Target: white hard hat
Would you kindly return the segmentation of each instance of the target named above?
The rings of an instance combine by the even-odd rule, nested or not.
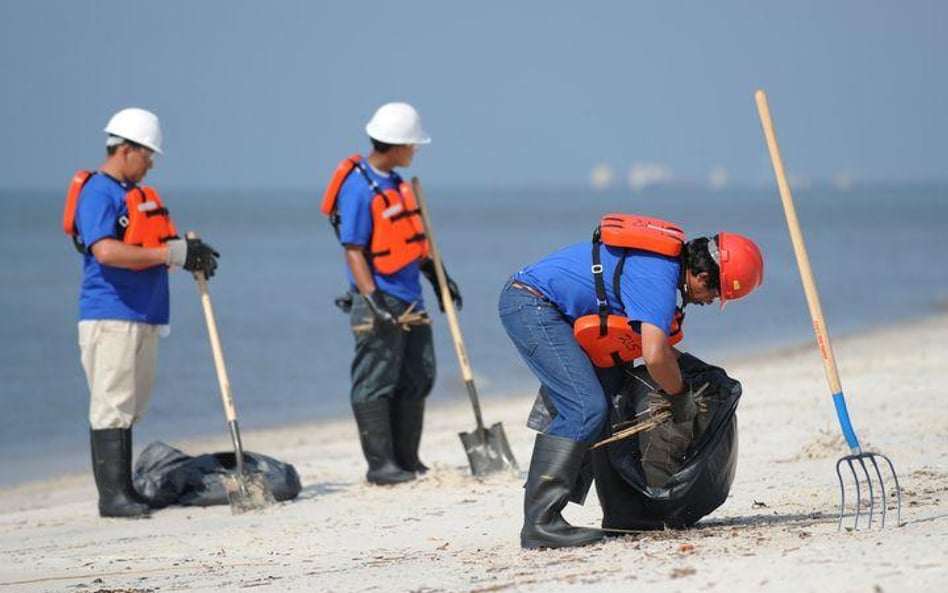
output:
[[[420,116],[414,107],[406,103],[397,102],[385,104],[378,109],[366,126],[366,131],[371,138],[383,143],[395,145],[409,145],[430,143],[431,139],[422,128]]]
[[[152,112],[138,108],[125,108],[113,115],[104,129],[108,134],[134,142],[161,154],[162,134],[158,117]]]

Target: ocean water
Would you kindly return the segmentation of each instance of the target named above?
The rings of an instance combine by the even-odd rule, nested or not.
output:
[[[454,190],[427,188],[426,195],[443,259],[465,297],[459,318],[487,420],[492,399],[533,390],[537,384],[509,343],[496,316],[496,298],[505,279],[518,268],[568,243],[588,240],[602,213],[633,212],[678,221],[691,236],[708,235],[723,229],[750,235],[761,246],[766,262],[764,286],[750,298],[726,307],[690,308],[682,348],[710,361],[813,340],[810,321],[779,198],[775,189],[717,191],[666,188],[640,193],[602,193],[585,190]],[[348,374],[352,345],[347,320],[331,303],[345,288],[341,251],[326,220],[318,214],[319,192],[162,192],[180,231],[196,230],[223,254],[210,289],[242,430],[349,415]],[[0,486],[70,471],[88,472],[87,391],[79,359],[76,325],[80,260],[59,228],[63,197],[57,192],[0,192],[0,402]],[[796,191],[795,198],[831,337],[917,318],[946,307],[948,279],[939,266],[948,224],[948,186],[912,186]],[[172,334],[160,344],[158,379],[150,411],[135,433],[136,449],[157,438],[169,442],[200,435],[227,434],[201,307],[191,275],[179,272],[172,276]],[[439,375],[430,405],[466,400],[446,321],[435,313],[435,335]],[[473,427],[473,416],[456,427],[460,431]]]

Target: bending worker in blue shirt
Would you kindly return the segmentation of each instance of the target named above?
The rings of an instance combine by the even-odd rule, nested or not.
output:
[[[131,483],[132,425],[142,419],[151,398],[157,364],[157,344],[159,333],[169,322],[168,269],[173,265],[211,277],[216,269],[218,253],[198,239],[181,239],[177,234],[168,211],[153,188],[138,185],[152,167],[156,154],[161,154],[162,134],[157,116],[143,109],[129,108],[117,112],[105,126],[107,158],[97,171],[80,171],[74,176],[66,198],[63,227],[83,257],[83,275],[79,301],[78,333],[82,364],[90,392],[89,416],[93,467],[99,498],[98,506],[101,517],[143,517],[150,510]]]
[[[585,495],[571,495],[589,444],[601,438],[607,423],[609,399],[623,384],[622,364],[641,356],[651,377],[662,389],[675,422],[689,422],[697,412],[691,386],[683,381],[672,344],[679,332],[685,304],[701,305],[743,298],[763,282],[763,260],[757,245],[741,235],[725,233],[684,242],[684,234],[675,226],[660,220],[630,215],[606,215],[591,242],[584,242],[562,249],[519,271],[505,284],[499,299],[499,314],[506,331],[528,366],[540,380],[555,414],[551,426],[537,436],[526,485],[521,546],[527,548],[582,546],[602,540],[602,530],[570,526],[560,515],[568,500]]]
[[[435,380],[435,362],[431,328],[428,324],[403,325],[398,318],[407,312],[425,313],[419,274],[424,274],[432,284],[440,304],[441,294],[432,261],[428,257],[428,246],[420,213],[409,185],[393,169],[410,165],[419,145],[429,143],[416,110],[408,103],[388,103],[379,108],[365,127],[373,148],[368,156],[352,155],[339,164],[325,192],[321,211],[330,218],[344,251],[350,293],[358,293],[348,306],[355,340],[355,354],[351,367],[351,401],[363,451],[369,467],[366,477],[371,484],[395,484],[408,481],[429,470],[418,457],[426,398]],[[460,309],[462,301],[457,285],[448,277],[448,287],[452,299]]]

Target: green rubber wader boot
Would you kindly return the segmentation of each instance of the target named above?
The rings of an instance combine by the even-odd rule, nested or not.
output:
[[[403,400],[395,400],[391,405],[393,440],[395,457],[399,466],[403,469],[420,475],[425,473],[430,469],[420,461],[418,454],[423,425],[425,406],[425,399],[415,399]]]
[[[416,478],[415,473],[403,470],[395,460],[391,421],[390,403],[387,399],[352,405],[358,429],[363,452],[369,466],[366,478],[370,483],[378,485],[389,485],[407,482]]]

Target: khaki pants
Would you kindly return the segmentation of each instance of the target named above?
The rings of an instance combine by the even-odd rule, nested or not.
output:
[[[82,363],[86,376],[90,394],[89,422],[92,429],[129,428],[143,417],[151,399],[157,365],[157,347],[159,326],[142,323],[118,320],[81,320],[78,325],[78,332]]]

